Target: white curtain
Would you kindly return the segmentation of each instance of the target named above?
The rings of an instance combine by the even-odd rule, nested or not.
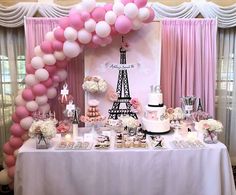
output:
[[[2,147],[3,145],[9,137],[10,134],[9,129],[12,123],[11,116],[14,110],[14,100],[16,96],[19,89],[24,87],[25,67],[25,54],[24,31],[23,27],[12,29],[0,27],[0,147],[0,162],[2,162]]]
[[[219,29],[218,34],[218,57],[217,78],[217,82],[216,99],[217,97],[216,106],[216,118],[223,122],[225,128],[223,133],[221,135],[220,139],[225,143],[229,150],[230,156],[233,164],[236,165],[236,59],[235,61],[236,55],[236,28],[232,28],[228,29]]]
[[[153,7],[157,19],[164,18],[195,18],[199,13],[205,18],[218,18],[218,26],[221,28],[228,28],[236,26],[236,4],[231,6],[223,7],[219,6],[214,3],[210,2],[186,2],[176,6],[167,6],[163,4],[159,3],[152,3],[151,6]],[[25,16],[29,17],[33,17],[37,11],[43,16],[46,17],[62,17],[68,15],[70,9],[76,5],[68,6],[62,6],[50,3],[20,2],[22,3],[15,4],[14,6],[6,7],[0,5],[0,26],[9,27],[18,27],[23,25]],[[101,5],[105,3],[97,3]]]

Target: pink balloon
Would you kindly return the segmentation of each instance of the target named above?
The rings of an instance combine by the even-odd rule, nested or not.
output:
[[[143,7],[147,4],[147,0],[134,0],[134,2],[137,6],[138,8],[142,8]]]
[[[23,144],[23,140],[19,137],[11,136],[9,140],[9,143],[12,148],[16,149],[20,148]]]
[[[60,80],[59,76],[55,75],[53,77],[53,81],[56,82],[60,82]]]
[[[84,24],[82,20],[80,15],[76,13],[74,14],[73,14],[69,16],[70,24],[74,29],[79,30],[82,28],[83,28],[83,24]]]
[[[90,15],[87,11],[83,11],[80,15],[81,15],[81,19],[84,21],[86,21],[90,19]]]
[[[14,148],[10,145],[9,141],[7,142],[3,145],[3,151],[4,153],[9,155],[13,155],[14,151]]]
[[[47,54],[48,53],[53,53],[54,52],[52,47],[52,43],[49,41],[43,41],[40,46],[41,50],[45,53]]]
[[[14,178],[15,170],[15,166],[13,166],[7,169],[8,172],[8,175],[10,178]]]
[[[100,7],[96,7],[92,12],[91,14],[93,19],[97,22],[105,20],[105,16],[106,12],[104,8]]]
[[[53,82],[51,78],[49,78],[45,81],[41,82],[41,84],[46,85],[44,86],[48,88],[51,87],[53,84]]]
[[[63,47],[63,43],[61,41],[55,40],[52,42],[52,48],[56,51],[62,51]]]
[[[20,120],[17,116],[15,112],[14,114],[13,112],[12,117],[13,122],[18,123],[20,122]]]
[[[113,4],[112,3],[108,3],[104,5],[104,9],[107,11],[111,11],[113,7]]]
[[[18,106],[17,108],[16,106],[16,111],[15,111],[17,116],[21,119],[26,117],[30,115],[30,113],[26,108],[25,106]]]
[[[8,166],[6,167],[11,167],[15,165],[16,159],[13,155],[7,155],[5,158],[5,164]]]
[[[68,61],[67,60],[63,60],[61,61],[57,61],[56,66],[59,68],[63,68],[67,67],[68,63]]]
[[[29,88],[27,88],[23,90],[22,95],[23,99],[27,101],[35,100],[34,99],[35,97],[31,89]]]
[[[92,42],[98,45],[101,45],[102,44],[102,40],[99,36],[95,34],[92,39]]]
[[[66,29],[69,25],[69,18],[67,17],[62,17],[64,18],[60,18],[59,22],[59,26],[63,29]]]
[[[142,22],[146,23],[149,23],[153,21],[155,17],[155,14],[152,8],[148,7],[150,8],[148,8],[150,12],[149,18]]]
[[[48,71],[50,75],[54,74],[56,72],[57,68],[55,65],[46,65],[44,68]]]
[[[13,123],[11,127],[10,126],[10,130],[11,134],[17,137],[18,137],[22,136],[25,132],[25,130],[21,127],[19,123]]]
[[[117,19],[115,23],[115,27],[116,31],[120,33],[121,34],[127,34],[132,28],[132,24],[131,20],[127,17],[123,15],[120,15]]]
[[[37,96],[41,96],[45,94],[46,94],[47,90],[47,88],[42,84],[35,84],[37,85],[33,86],[32,90],[35,95]]]
[[[34,74],[36,70],[36,69],[33,68],[31,64],[27,64],[26,67],[26,73],[30,74]]]
[[[59,41],[64,42],[66,40],[64,36],[64,30],[62,28],[58,28],[54,31],[54,35],[55,39],[57,39]]]
[[[121,0],[121,4],[122,3],[125,5],[129,3],[133,3],[133,0]]]

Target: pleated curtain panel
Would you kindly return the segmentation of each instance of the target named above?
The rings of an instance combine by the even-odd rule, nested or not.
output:
[[[164,96],[164,103],[169,107],[177,107],[181,106],[181,102],[180,98],[186,96],[195,96],[201,99],[204,106],[204,110],[214,116],[215,100],[215,85],[216,63],[216,47],[217,21],[214,19],[164,19],[162,22],[162,48],[161,86]]]
[[[47,32],[51,31],[58,26],[59,18],[34,18],[28,17],[30,18],[25,18],[25,28],[26,50],[26,67],[30,62],[30,61],[34,55],[34,48],[43,41]],[[79,55],[79,56],[75,58],[68,62],[67,71],[69,76],[67,78],[66,83],[68,84],[69,94],[73,96],[75,105],[76,105],[84,112],[84,92],[82,86],[84,75],[84,62],[83,55]],[[60,120],[64,119],[63,113],[65,109],[65,105],[60,104],[58,100],[49,102],[51,105],[51,110],[56,112],[56,117]],[[61,83],[58,89],[58,93],[60,96],[60,91],[65,83]]]

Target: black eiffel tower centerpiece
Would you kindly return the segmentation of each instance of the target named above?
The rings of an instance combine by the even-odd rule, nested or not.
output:
[[[129,86],[128,77],[128,73],[127,69],[124,69],[120,68],[119,71],[117,84],[116,93],[118,94],[118,98],[113,104],[112,109],[109,109],[109,119],[119,119],[117,118],[123,115],[127,115],[131,116],[136,119],[137,119],[137,114],[131,111],[131,107],[130,100],[131,100]],[[120,49],[120,64],[126,64],[126,50],[124,42],[124,37],[122,37],[122,45]],[[123,108],[121,108],[121,105],[123,105]]]

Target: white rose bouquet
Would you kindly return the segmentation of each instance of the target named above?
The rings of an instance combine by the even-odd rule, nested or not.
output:
[[[195,129],[199,131],[210,132],[212,132],[213,131],[218,133],[223,131],[223,126],[221,122],[213,119],[209,119],[205,120],[202,120],[198,122],[195,123]]]
[[[82,88],[86,91],[91,93],[95,93],[97,92],[102,93],[106,92],[106,91],[108,87],[108,85],[106,81],[100,77],[98,76],[88,76],[84,78],[84,83],[82,84]]]
[[[56,127],[57,121],[52,119],[45,119],[47,120],[42,120],[34,121],[31,126],[29,130],[29,136],[32,137],[36,137],[37,135],[41,135],[46,138],[50,139],[54,137],[55,137],[57,131]]]
[[[136,119],[130,116],[126,115],[127,116],[123,116],[119,117],[119,120],[121,120],[123,127],[133,128],[137,128],[139,125],[139,121]]]

